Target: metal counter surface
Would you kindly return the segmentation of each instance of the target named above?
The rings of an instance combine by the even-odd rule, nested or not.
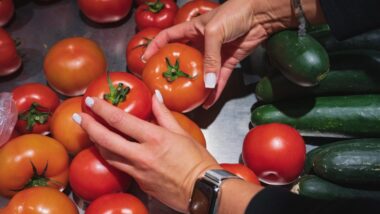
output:
[[[18,3],[15,16],[6,29],[13,37],[21,41],[20,52],[23,57],[23,65],[19,72],[11,76],[0,78],[0,91],[10,91],[16,86],[30,82],[46,83],[43,72],[43,62],[45,54],[52,45],[63,38],[77,36],[87,37],[98,42],[106,54],[109,71],[126,71],[125,50],[128,41],[135,33],[135,25],[132,11],[127,18],[116,24],[112,24],[107,26],[95,24],[88,20],[80,13],[75,0],[61,0],[48,4],[44,4],[26,0],[15,0]],[[210,110],[197,109],[187,114],[200,125],[206,137],[208,150],[212,153],[219,162],[229,162],[234,163],[239,162],[243,139],[249,128],[250,108],[257,101],[253,93],[254,85],[249,83],[257,78],[246,72],[242,72],[243,68],[250,71],[249,62],[234,72],[220,100]],[[155,214],[168,213],[176,213],[168,208],[156,201],[147,197],[135,186],[131,191],[140,196],[147,205],[150,212]],[[259,49],[250,60],[255,61],[261,54]],[[8,201],[0,198],[0,207]],[[185,1],[179,1],[180,6]]]

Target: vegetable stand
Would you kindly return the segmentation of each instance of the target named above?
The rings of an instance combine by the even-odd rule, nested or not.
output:
[[[90,38],[98,43],[106,55],[108,70],[113,71],[126,71],[125,52],[128,41],[135,33],[134,8],[130,13],[127,18],[116,24],[100,25],[91,22],[81,14],[75,0],[62,0],[49,3],[40,3],[28,0],[15,0],[16,6],[15,16],[5,29],[22,44],[18,48],[23,60],[23,66],[18,72],[10,76],[0,78],[0,92],[11,91],[14,87],[31,82],[39,82],[46,85],[46,81],[43,71],[43,63],[45,55],[51,46],[60,40],[69,37],[80,36]],[[256,101],[254,90],[254,85],[249,83],[243,76],[250,77],[253,76],[244,74],[243,69],[250,70],[248,65],[241,68],[237,68],[230,79],[221,99],[209,111],[199,108],[186,114],[191,118],[202,128],[207,141],[207,148],[216,158],[221,163],[239,163],[244,138],[249,129],[250,115],[250,108]],[[131,191],[146,203],[150,213],[176,213],[170,209],[154,200],[150,199],[133,184]],[[0,206],[4,206],[8,200],[0,198]],[[254,62],[260,53],[253,57]],[[179,5],[185,3],[180,1]]]

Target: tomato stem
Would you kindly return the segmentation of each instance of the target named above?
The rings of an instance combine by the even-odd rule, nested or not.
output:
[[[33,127],[36,123],[41,124],[45,124],[47,121],[51,113],[47,108],[41,107],[38,103],[34,102],[33,102],[29,109],[19,115],[19,119],[27,121],[26,131],[32,131]]]
[[[179,69],[179,59],[177,58],[174,67],[170,62],[170,61],[167,57],[165,58],[168,69],[167,71],[163,73],[163,77],[165,77],[168,82],[172,82],[176,80],[179,77],[183,77],[191,79],[195,77],[192,77],[188,74],[184,72]]]
[[[154,13],[158,13],[163,9],[165,5],[161,2],[159,1],[161,0],[158,0],[154,2],[145,2],[146,5],[148,5],[149,11],[153,12]]]
[[[119,82],[116,88],[114,87],[110,78],[109,74],[107,74],[107,81],[109,86],[110,92],[111,93],[106,94],[105,93],[103,98],[109,102],[113,104],[112,105],[116,106],[121,102],[125,101],[126,99],[127,94],[130,92],[130,87],[124,87],[124,84]]]

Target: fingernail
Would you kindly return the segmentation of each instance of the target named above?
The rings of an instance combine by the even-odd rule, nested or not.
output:
[[[76,113],[75,112],[72,116],[72,118],[74,121],[75,122],[80,125],[82,121],[82,119],[80,115]]]
[[[208,72],[210,73],[206,73],[204,79],[206,89],[207,88],[215,88],[216,84],[216,74],[212,72]]]
[[[145,63],[147,62],[144,55],[141,56],[141,60],[144,64]]]
[[[86,97],[85,100],[85,104],[89,107],[91,108],[94,104],[94,99],[90,97]]]
[[[160,91],[156,89],[155,92],[156,99],[161,103],[163,103],[163,99],[162,95]]]

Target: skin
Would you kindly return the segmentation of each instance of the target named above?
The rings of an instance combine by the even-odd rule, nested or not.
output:
[[[152,110],[158,122],[159,126],[143,121],[110,105],[101,99],[94,98],[93,111],[105,119],[108,124],[121,132],[134,138],[139,143],[134,143],[109,130],[86,114],[78,114],[82,118],[79,122],[93,140],[103,156],[110,164],[131,175],[145,192],[172,208],[181,212],[187,212],[189,199],[196,179],[204,175],[205,171],[211,169],[221,169],[221,167],[207,150],[201,146],[185,131],[178,124],[163,103],[159,103],[158,98],[152,97]],[[236,0],[229,0],[218,8],[208,13],[195,18],[188,22],[183,23],[162,31],[153,41],[145,52],[144,59],[148,59],[162,47],[169,42],[185,40],[199,41],[204,51],[205,71],[217,73],[218,80],[217,87],[204,104],[206,108],[211,106],[220,95],[235,65],[246,56],[272,33],[285,28],[294,27],[297,23],[290,5],[290,1]],[[231,179],[224,181],[221,187],[222,194],[218,214],[237,214],[244,213],[249,202],[263,187],[236,179]],[[302,3],[308,19],[311,23],[317,23],[323,21],[323,17],[320,13],[319,0],[303,0]],[[110,117],[106,115],[114,115]]]

